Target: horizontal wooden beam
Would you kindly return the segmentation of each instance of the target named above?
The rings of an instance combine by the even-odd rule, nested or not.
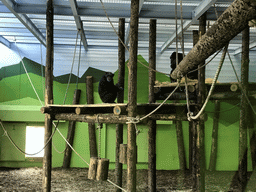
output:
[[[91,115],[98,114],[113,114],[113,113],[117,115],[127,115],[127,104],[123,103],[121,104],[100,104],[78,105],[48,105],[44,107],[41,108],[41,112],[44,113],[54,114],[67,113],[73,113],[78,115],[87,114]],[[178,112],[186,114],[187,110],[186,104],[182,103],[172,103],[170,104],[164,104],[153,114],[176,114],[177,110]],[[137,104],[137,111],[138,115],[143,116],[148,114],[152,111],[156,109],[160,104],[158,103],[154,103],[150,104]],[[192,110],[195,105],[192,105]],[[117,110],[118,108],[119,112],[118,114]]]
[[[118,124],[125,124],[128,122],[127,117],[127,115],[119,115],[119,116],[112,114],[105,114],[91,115],[85,114],[79,115],[71,113],[59,113],[61,114],[57,114],[53,115],[53,119],[58,120],[76,121],[80,122],[95,123],[99,123]],[[177,114],[179,115],[171,114],[170,115],[164,114],[158,114],[150,115],[148,118],[148,119],[155,120],[174,121],[172,120],[187,121],[188,121],[187,116],[184,112],[183,114]],[[138,123],[146,124],[147,123],[147,119],[146,119],[145,119]]]

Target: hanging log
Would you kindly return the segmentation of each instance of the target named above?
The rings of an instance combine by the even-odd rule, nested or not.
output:
[[[109,162],[109,159],[101,158],[97,160],[99,161],[98,162],[97,171],[96,180],[105,181],[108,179]]]
[[[180,78],[196,66],[200,64],[210,56],[217,51],[223,47],[240,32],[247,27],[249,21],[256,17],[256,10],[255,8],[256,4],[254,0],[235,0],[224,12],[208,31],[202,37],[199,41],[191,50],[186,56],[180,63],[173,72],[171,76],[174,80]]]
[[[209,166],[209,170],[211,171],[215,171],[216,169],[217,152],[217,147],[218,147],[217,143],[218,139],[218,132],[219,116],[220,106],[220,102],[221,101],[217,100],[215,102],[214,114],[213,121],[212,139],[211,153]]]
[[[45,77],[45,105],[52,104],[53,104],[53,57],[54,53],[53,36],[53,18],[54,14],[53,5],[53,1],[51,0],[47,0],[46,17],[46,56]],[[43,167],[43,178],[42,187],[44,192],[50,192],[51,190],[51,180],[52,158],[52,140],[50,139],[52,134],[52,119],[50,115],[46,113],[45,118],[45,132],[44,143],[47,144],[44,150]]]
[[[156,190],[156,121],[154,120],[149,120],[148,123],[149,130],[148,131],[148,191],[153,192],[157,191]],[[155,99],[154,88],[156,77],[155,71],[151,70],[150,69],[156,69],[156,20],[151,19],[150,22],[149,44],[149,95],[149,103],[155,103]]]
[[[119,22],[119,36],[121,40],[118,41],[118,70],[118,82],[119,86],[124,88],[125,70],[125,48],[121,42],[121,41],[124,42],[125,34],[125,19],[120,17]],[[115,168],[115,172],[116,184],[121,187],[122,187],[122,177],[123,173],[122,168],[123,170],[123,166],[119,161],[119,156],[120,146],[123,142],[123,124],[117,124],[116,127],[116,151]],[[117,103],[123,103],[124,101],[124,92],[122,91],[123,92],[118,92],[117,97]],[[119,115],[121,114],[122,109],[115,110],[115,107],[114,110],[114,114]],[[121,189],[117,188],[116,187],[116,192],[121,192]]]
[[[93,123],[88,123],[89,141],[90,153],[90,157],[97,157],[97,146],[96,141],[95,124]],[[86,90],[87,100],[87,104],[94,104],[93,87],[93,77],[91,76],[87,76],[86,79]],[[76,111],[78,109],[77,107]]]
[[[76,121],[69,121],[68,132],[67,137],[67,141],[72,147],[73,145],[73,143],[75,132]],[[68,144],[66,144],[65,153],[64,152],[63,168],[70,168],[70,164],[71,158],[72,150]],[[79,104],[81,92],[81,90],[76,89],[74,93],[73,102],[73,104]]]
[[[88,173],[88,179],[95,180],[96,180],[97,171],[98,163],[98,158],[96,157],[91,157],[90,160],[89,168]]]
[[[137,114],[136,115],[137,103],[137,60],[138,38],[138,22],[139,4],[139,0],[131,0],[131,7],[130,30],[130,48],[129,50],[130,54],[128,66],[129,71],[128,74],[128,117],[133,118],[135,118]],[[135,126],[133,123],[129,123],[127,127],[127,143],[128,147],[127,152],[127,190],[130,192],[135,192],[136,190],[136,156],[137,158],[136,151],[136,133]]]

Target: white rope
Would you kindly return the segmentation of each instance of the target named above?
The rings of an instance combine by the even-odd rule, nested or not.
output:
[[[220,72],[223,65],[226,53],[227,53],[228,45],[226,45],[223,51],[223,52],[220,62],[219,66],[217,70],[212,84],[210,90],[206,99],[202,107],[196,116],[191,116],[191,114],[188,114],[189,118],[187,119],[190,120],[190,118],[196,120],[194,119],[198,119],[203,112],[210,98],[213,91],[218,78]]]
[[[15,44],[21,60],[22,64],[27,76],[30,83],[36,95],[42,106],[43,106],[43,104],[35,88],[29,75],[24,63],[20,53],[20,49],[19,51],[16,41],[16,38],[15,40]]]
[[[73,69],[75,58],[76,50],[77,46],[78,36],[79,31],[77,31],[76,41],[74,53],[73,57],[72,66],[71,64],[71,69],[68,82],[66,92],[65,94],[63,103],[65,103],[67,95],[67,94],[69,87],[71,79]]]
[[[81,159],[89,166],[89,163],[78,153],[66,139],[63,135],[59,130],[60,129],[56,128],[58,132],[64,140],[68,145]]]
[[[140,117],[140,121],[146,118],[154,113],[168,100],[174,93],[180,85],[180,84],[179,80],[178,83],[176,87],[175,88],[163,102],[154,110],[145,116],[141,118]]]
[[[247,94],[246,93],[246,92],[242,86],[241,81],[240,81],[237,73],[231,58],[229,52],[228,53],[229,59],[234,72],[237,80],[239,84],[239,86],[245,96],[247,101],[251,108],[254,114],[256,115],[256,112],[254,108],[253,107],[253,106],[250,101]]]
[[[120,189],[125,192],[127,192],[127,191],[113,182],[108,179],[107,180],[107,181],[116,187]]]
[[[130,54],[130,51],[123,41],[122,40],[118,34],[118,33],[115,28],[108,15],[105,7],[103,2],[101,1],[103,0],[100,0],[102,7],[109,22],[111,26],[116,34],[118,38],[121,43]],[[150,70],[154,71],[155,72],[160,73],[165,75],[170,76],[170,74],[161,72],[149,67],[150,66],[148,66],[144,64],[139,60],[136,61],[138,62],[142,65]]]
[[[28,153],[27,153],[24,151],[16,144],[8,133],[3,124],[1,120],[0,119],[0,123],[2,128],[4,132],[4,135],[7,136],[7,137],[16,149],[22,153],[26,155],[30,155],[31,156],[36,155],[43,151],[47,145],[48,145],[53,136],[55,132],[55,130],[53,133],[50,137],[48,141],[47,141],[45,145],[41,150],[37,152],[32,154]]]

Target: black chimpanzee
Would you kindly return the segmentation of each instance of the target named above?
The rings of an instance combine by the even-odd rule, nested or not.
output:
[[[172,69],[170,75],[176,68],[176,52],[173,52],[170,57],[171,69]],[[198,70],[194,71],[190,73],[187,74],[187,77],[190,79],[198,79]],[[183,54],[179,53],[178,54],[178,63],[180,63],[183,59]],[[176,80],[175,80],[170,77],[171,82],[176,82]],[[195,69],[191,69],[194,70],[198,67],[193,68]]]
[[[107,103],[116,103],[114,102],[117,96],[117,93],[122,90],[124,89],[120,87],[119,86],[118,84],[114,85],[114,83],[113,78],[114,74],[110,72],[106,72],[105,75],[103,75],[99,83],[98,90],[98,92],[102,101],[102,102]]]

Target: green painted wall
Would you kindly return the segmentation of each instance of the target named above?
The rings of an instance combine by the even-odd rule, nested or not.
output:
[[[0,118],[9,133],[15,142],[24,150],[25,148],[25,136],[26,126],[44,126],[44,115],[40,113],[41,105],[36,96],[20,63],[15,65],[0,69]],[[221,112],[220,116],[218,146],[217,170],[237,170],[238,164],[239,118],[239,108],[236,104],[240,101],[227,101],[221,103],[221,111],[232,108],[232,110]],[[158,122],[157,129],[157,169],[179,169],[178,150],[175,125],[171,122]],[[11,145],[1,128],[0,129],[0,166],[17,167],[42,166],[42,162],[37,162],[28,159]],[[110,159],[110,168],[114,168],[115,152],[115,125],[104,124],[101,134],[101,156]],[[89,156],[88,131],[87,123],[77,123],[74,145],[75,150],[89,163]],[[24,63],[28,69],[29,75],[43,103],[44,93],[44,76],[42,72],[45,68],[25,58]],[[139,125],[140,133],[137,138],[138,152],[138,168],[147,169],[147,164],[148,143],[147,138],[148,128],[144,125]],[[90,67],[79,80],[78,88],[82,90],[80,104],[86,104],[86,93],[85,76],[90,75],[95,76],[94,83],[94,99],[95,103],[102,103],[97,93],[98,85],[98,81],[104,72]],[[137,97],[138,103],[148,103],[148,69],[138,63],[138,92]],[[66,92],[68,75],[59,76],[54,78],[54,104],[63,104],[63,100]],[[58,153],[55,148],[59,151],[63,151],[65,147],[65,142],[57,131],[53,138],[53,154],[52,159],[53,167],[62,167],[63,153]],[[206,164],[209,165],[213,119],[213,113],[208,113],[208,119],[205,125]],[[76,77],[73,75],[72,80],[67,96],[66,104],[72,104],[73,94],[76,87]],[[71,162],[71,167],[87,167],[87,165],[73,152]],[[183,129],[187,163],[188,165],[188,122],[183,122]],[[61,122],[59,125],[60,132],[66,137],[67,133],[68,122]],[[162,81],[169,81],[169,77],[161,74],[157,74],[157,80]],[[128,70],[126,67],[125,98],[126,103],[127,99],[128,84],[127,80],[128,74]],[[211,112],[214,110],[214,104],[210,101],[207,106],[206,111]],[[127,132],[127,126],[124,124],[124,141],[126,144]],[[248,156],[249,170],[251,170],[250,148],[249,147]],[[148,64],[141,56],[137,56],[143,63]],[[117,71],[113,80],[117,81]],[[98,142],[98,130],[96,130],[97,137]]]

